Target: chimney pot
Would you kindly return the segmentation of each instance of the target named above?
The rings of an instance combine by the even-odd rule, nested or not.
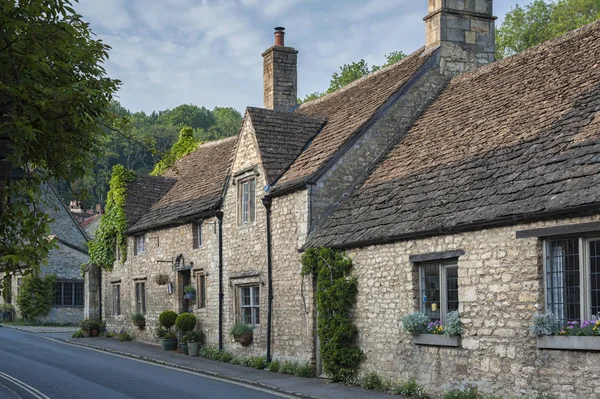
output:
[[[283,27],[275,27],[275,46],[284,46],[284,42],[285,28]]]

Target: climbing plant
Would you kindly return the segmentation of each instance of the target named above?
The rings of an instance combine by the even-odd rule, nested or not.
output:
[[[191,153],[197,148],[199,144],[194,137],[193,129],[189,127],[183,127],[180,132],[178,141],[173,146],[170,151],[166,153],[162,160],[159,161],[155,166],[153,170],[150,174],[154,176],[160,176],[179,159]]]
[[[56,275],[50,275],[43,278],[35,274],[28,274],[23,277],[21,283],[17,297],[17,303],[22,317],[26,320],[35,320],[39,317],[46,316],[52,308],[55,295]]]
[[[127,225],[124,208],[127,184],[135,180],[135,173],[126,169],[121,165],[115,165],[112,170],[112,174],[109,184],[110,189],[107,196],[105,211],[101,219],[99,227],[95,235],[94,240],[89,243],[90,262],[107,270],[111,270],[115,260],[115,249],[118,244],[120,255],[120,259],[122,263],[126,260],[127,251],[126,248],[126,237],[125,233]]]
[[[320,343],[320,350],[324,372],[335,381],[346,381],[355,375],[358,366],[365,356],[362,350],[356,345],[357,329],[352,322],[350,312],[356,301],[357,291],[357,280],[348,276],[352,266],[352,260],[342,251],[326,248],[314,248],[306,251],[302,257],[302,276],[312,274],[316,279],[316,298],[318,314],[317,324]]]

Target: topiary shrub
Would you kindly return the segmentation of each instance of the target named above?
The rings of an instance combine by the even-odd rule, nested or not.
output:
[[[184,333],[191,331],[196,327],[197,320],[196,316],[190,313],[181,313],[176,317],[175,326],[178,330]]]
[[[23,318],[27,321],[33,321],[40,317],[48,315],[53,306],[55,294],[56,275],[50,275],[44,278],[30,274],[23,277],[17,298],[17,304]]]
[[[167,310],[162,312],[159,316],[159,321],[160,325],[167,329],[170,329],[175,323],[178,316],[177,313],[171,310]]]

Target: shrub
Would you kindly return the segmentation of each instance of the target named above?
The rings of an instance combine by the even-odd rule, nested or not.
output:
[[[232,328],[230,332],[232,336],[239,336],[245,333],[253,331],[253,327],[251,325],[243,323],[236,323]]]
[[[108,331],[105,333],[105,337],[110,338],[116,337],[114,336],[116,335],[115,332],[112,332]]]
[[[227,363],[232,361],[233,360],[233,356],[228,352],[224,351],[219,351],[219,355],[217,359],[215,360],[218,360],[222,362],[226,362]]]
[[[414,378],[412,378],[399,385],[395,386],[392,390],[392,394],[402,395],[418,399],[428,399],[429,397],[424,387],[418,384]]]
[[[296,365],[297,364],[287,361],[281,364],[280,370],[279,368],[279,372],[283,374],[294,375],[296,371]]]
[[[133,340],[133,339],[132,335],[127,332],[128,331],[124,331],[120,333],[118,337],[119,341],[129,341]]]
[[[189,294],[195,294],[196,292],[196,290],[194,286],[190,285],[184,287],[184,293]]]
[[[204,343],[205,339],[205,335],[203,331],[199,330],[194,330],[187,333],[188,342],[196,342],[201,344]]]
[[[444,335],[449,336],[456,336],[460,335],[465,331],[460,320],[459,311],[454,311],[450,312],[446,315],[446,321],[444,325]]]
[[[89,321],[90,329],[93,330],[100,330],[102,323],[100,320],[94,319],[90,319]]]
[[[0,304],[0,312],[12,312],[14,311],[14,307],[10,304],[4,303],[2,304]]]
[[[72,338],[82,338],[84,337],[83,333],[81,329],[80,329],[76,331],[75,331],[72,336]]]
[[[420,312],[415,312],[403,317],[402,320],[403,331],[413,334],[418,334],[425,333],[431,320],[424,314]]]
[[[188,334],[186,333],[187,334],[183,334],[180,340],[180,343],[187,343],[188,341]]]
[[[169,332],[170,331],[166,328],[160,325],[156,327],[156,335],[159,339],[163,339],[165,334]]]
[[[256,369],[265,369],[267,366],[267,362],[265,357],[254,357],[250,359],[250,366]]]
[[[168,331],[162,336],[162,339],[169,340],[174,339],[178,338],[177,337],[174,332]]]
[[[273,360],[269,363],[268,368],[268,370],[274,372],[279,372],[281,365],[282,364],[278,361],[280,360]]]
[[[200,348],[199,355],[202,357],[215,360],[218,360],[219,354],[219,349],[211,345],[205,345]]]
[[[51,275],[43,278],[29,274],[23,277],[21,283],[17,297],[17,304],[23,318],[28,321],[32,321],[40,317],[48,315],[53,306],[55,294],[56,275]]]
[[[192,330],[196,327],[197,319],[195,315],[190,313],[180,313],[176,318],[175,325],[178,330],[185,333]]]
[[[530,331],[537,336],[550,335],[555,335],[560,331],[560,326],[557,319],[551,312],[547,312],[543,314],[536,312],[533,316],[532,320],[532,324],[530,327]]]
[[[315,376],[315,370],[313,366],[311,364],[307,363],[303,363],[297,365],[295,373],[295,376],[307,378],[310,378]]]
[[[134,322],[138,322],[145,321],[145,317],[143,313],[139,312],[136,312],[132,314],[131,319]]]
[[[371,390],[382,391],[389,389],[389,383],[387,382],[380,376],[374,371],[370,371],[363,376],[360,380],[360,384],[359,385],[363,388]]]
[[[160,325],[167,329],[170,329],[175,323],[178,316],[177,313],[171,310],[166,310],[168,311],[163,311],[159,316],[159,321]]]
[[[92,320],[85,318],[87,319],[82,319],[79,323],[80,328],[84,331],[88,331],[92,329]]]

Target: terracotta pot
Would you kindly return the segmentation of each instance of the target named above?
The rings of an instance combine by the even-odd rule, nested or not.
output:
[[[91,331],[89,330],[82,330],[83,336],[86,337],[90,337]]]
[[[249,345],[252,341],[253,336],[253,332],[249,331],[244,333],[240,335],[234,336],[234,341],[237,342],[241,343],[243,345]]]
[[[91,336],[93,337],[97,337],[99,332],[99,330],[95,329],[96,330],[91,330]]]

